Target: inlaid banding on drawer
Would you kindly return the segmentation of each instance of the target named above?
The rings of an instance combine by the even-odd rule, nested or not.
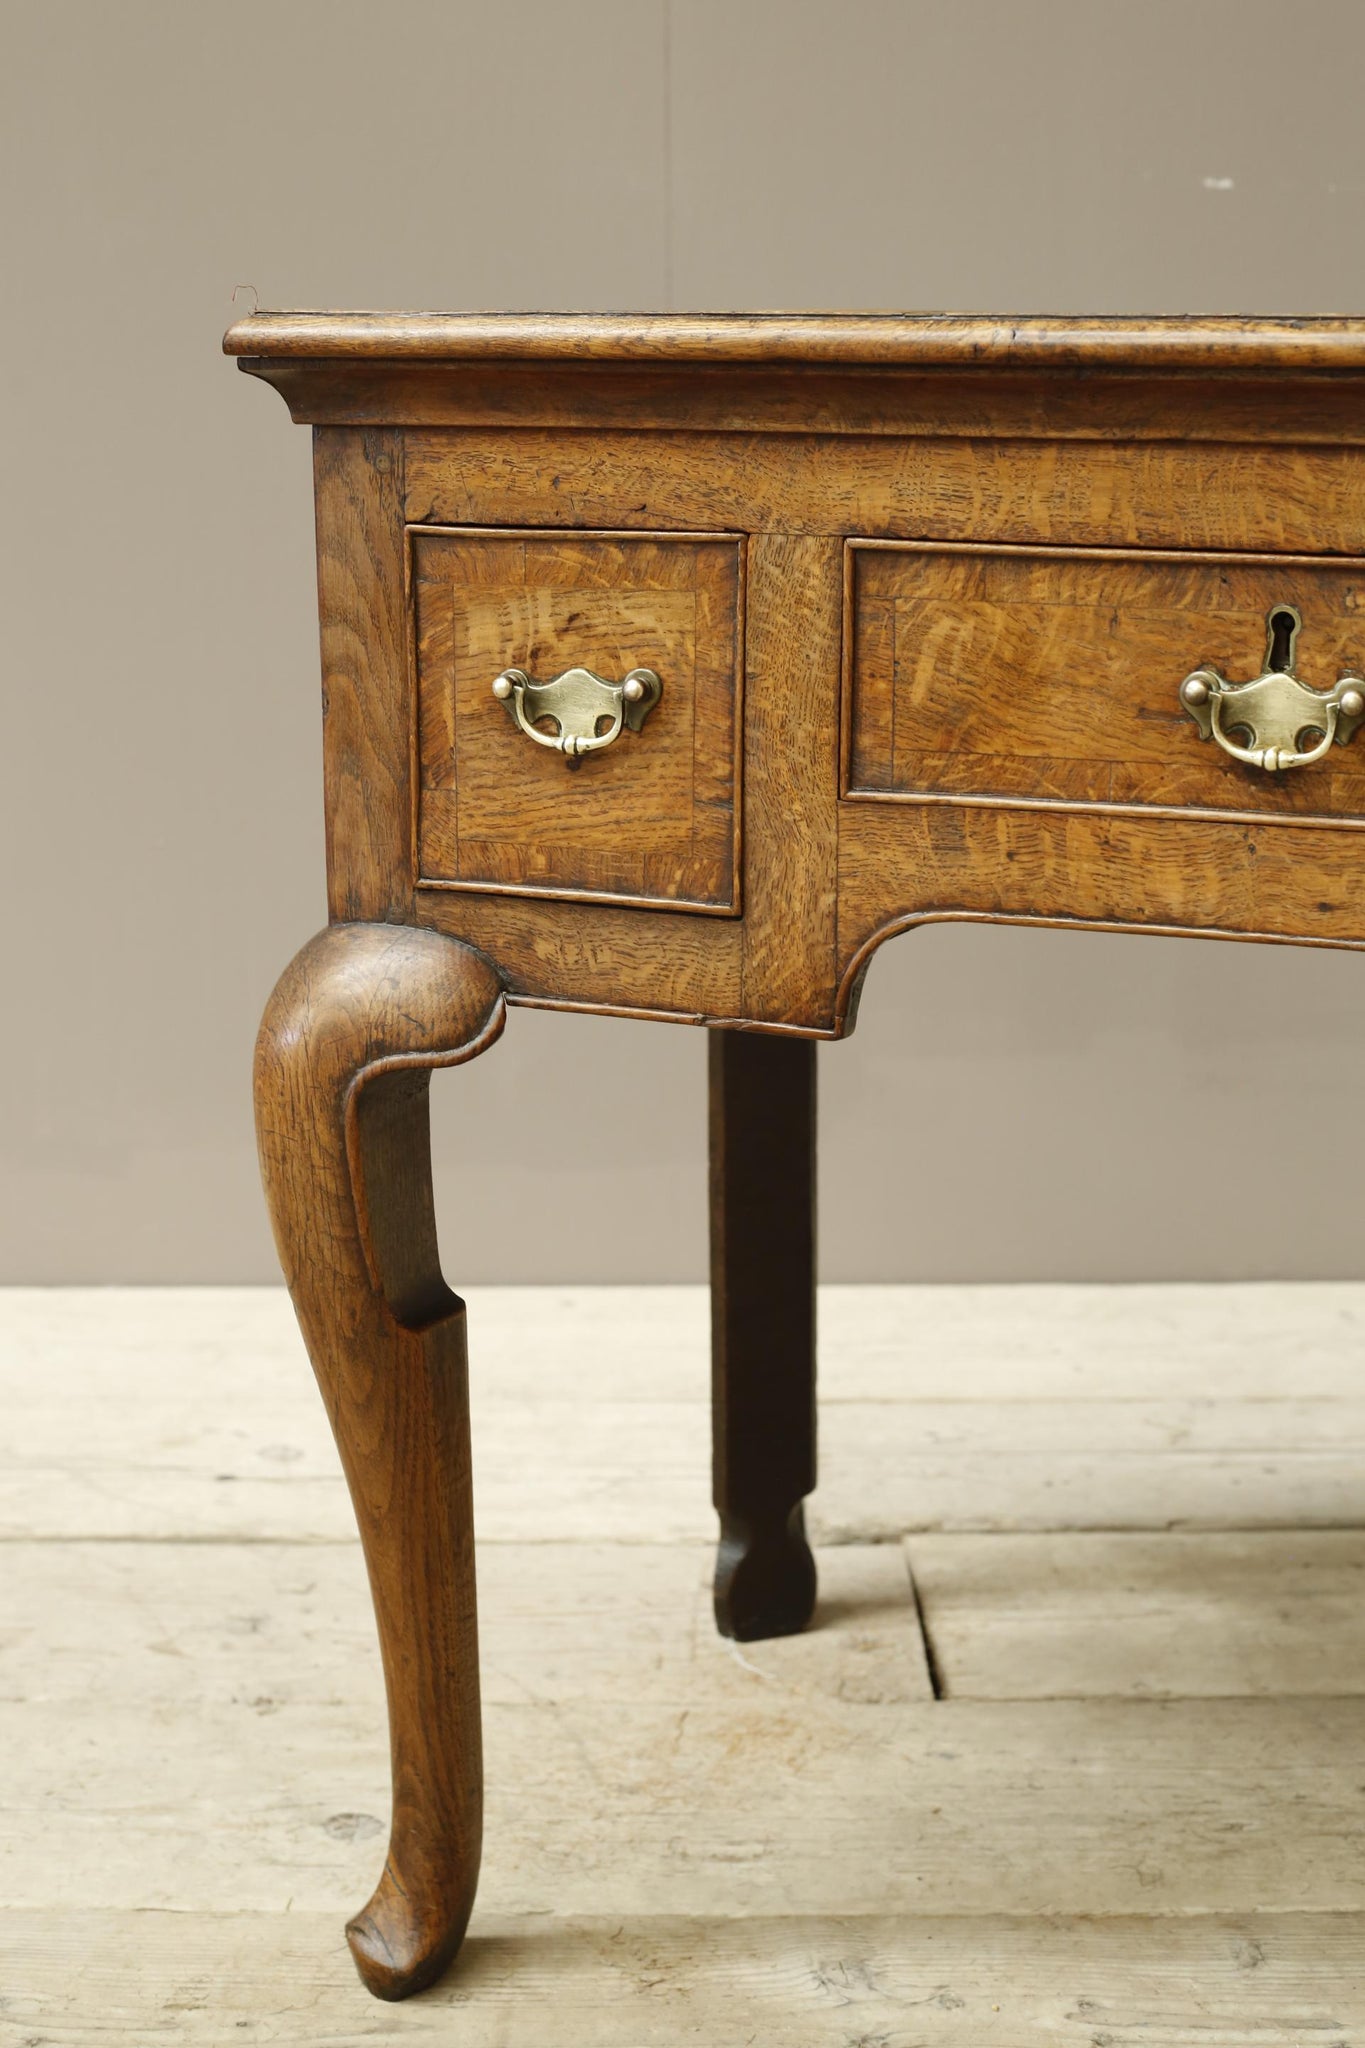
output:
[[[1266,658],[1268,614],[1289,605],[1302,616],[1294,669],[1302,683],[1323,691],[1365,663],[1365,560],[1346,558],[1033,548],[855,541],[847,546],[844,720],[844,794],[853,799],[1108,810],[1358,826],[1365,824],[1365,745],[1332,746],[1324,759],[1301,771],[1268,774],[1205,742],[1178,699],[1182,678],[1203,667],[1242,681],[1257,676]]]
[[[738,909],[739,746],[743,603],[743,542],[737,536],[683,533],[641,534],[416,527],[409,529],[418,726],[417,871],[419,886],[578,896],[731,913]],[[640,728],[576,760],[520,730],[492,688],[505,671],[517,671],[541,685],[575,669],[618,686],[639,669],[657,676],[662,688]]]

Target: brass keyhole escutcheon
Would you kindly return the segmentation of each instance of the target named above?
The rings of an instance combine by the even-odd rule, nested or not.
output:
[[[1333,744],[1347,744],[1365,715],[1365,678],[1348,672],[1328,691],[1319,691],[1300,681],[1294,671],[1295,652],[1303,623],[1298,608],[1282,601],[1268,611],[1265,665],[1261,674],[1242,684],[1229,683],[1216,669],[1204,666],[1187,675],[1179,689],[1179,699],[1206,739],[1213,738],[1231,758],[1273,773],[1306,766],[1322,758]],[[1248,745],[1232,738],[1237,732],[1246,732]]]

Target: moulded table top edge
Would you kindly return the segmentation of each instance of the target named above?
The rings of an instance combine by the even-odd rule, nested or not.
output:
[[[716,315],[682,314],[399,313],[259,310],[229,326],[222,342],[225,353],[238,357],[349,360],[465,361],[478,360],[807,364],[925,367],[972,366],[1140,369],[1242,374],[1250,371],[1364,371],[1365,316],[1283,318],[1272,316],[1040,316],[1011,320],[982,315],[753,313]]]

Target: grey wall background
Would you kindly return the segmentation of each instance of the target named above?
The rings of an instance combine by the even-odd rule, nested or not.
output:
[[[246,1078],[256,1019],[275,973],[324,916],[308,435],[216,353],[234,283],[254,283],[264,305],[663,308],[817,307],[1066,311],[1365,311],[1365,8],[1350,0],[518,0],[8,1],[3,55],[4,371],[3,609],[6,932],[1,1277],[9,1281],[250,1280],[276,1276],[256,1182]],[[872,969],[856,1038],[822,1052],[824,1269],[828,1278],[1319,1276],[1359,1272],[1365,961],[1321,951],[938,927],[884,949]],[[689,1030],[517,1012],[497,1052],[434,1086],[443,1234],[454,1280],[700,1277],[704,1269],[703,1035]],[[591,1113],[545,1116],[539,1079],[571,1065]],[[523,1264],[521,1218],[556,1214],[555,1259]]]

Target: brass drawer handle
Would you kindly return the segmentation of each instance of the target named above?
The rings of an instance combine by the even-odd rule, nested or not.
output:
[[[647,668],[632,668],[620,683],[613,683],[578,666],[545,683],[534,682],[522,668],[507,668],[492,682],[493,697],[504,703],[517,727],[536,744],[562,753],[573,763],[584,754],[611,747],[626,726],[637,734],[662,694],[662,683],[655,672]],[[540,730],[535,721],[550,719],[556,728],[552,734]]]
[[[1212,737],[1231,758],[1273,772],[1307,766],[1323,757],[1334,742],[1345,745],[1365,716],[1365,677],[1344,674],[1329,691],[1320,691],[1301,682],[1294,673],[1294,652],[1302,621],[1296,607],[1277,603],[1267,615],[1267,648],[1263,673],[1246,683],[1230,684],[1217,670],[1203,666],[1186,677],[1179,687],[1180,702],[1199,727],[1204,740]],[[1250,745],[1239,744],[1228,735],[1237,729],[1247,733]],[[1304,749],[1300,743],[1311,734],[1319,736]]]

